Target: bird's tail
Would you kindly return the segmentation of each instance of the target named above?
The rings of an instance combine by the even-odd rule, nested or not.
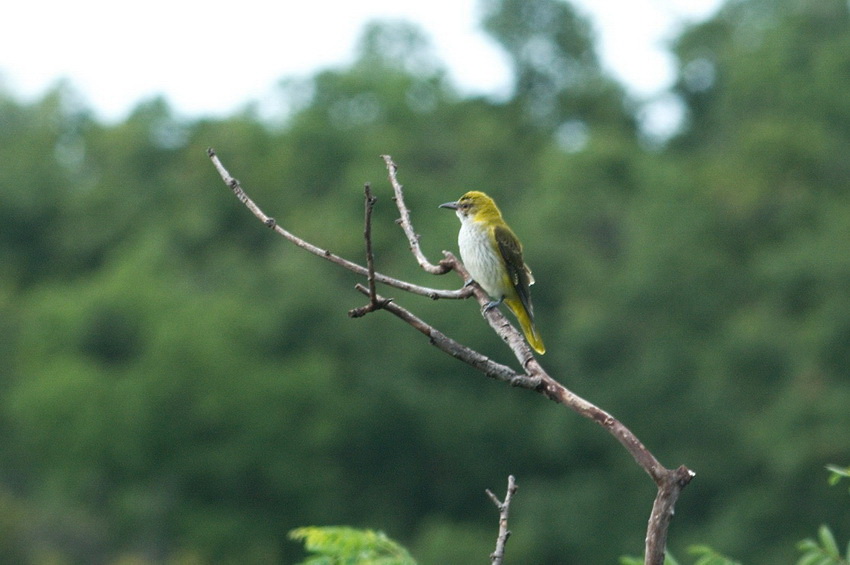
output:
[[[504,302],[514,314],[520,325],[523,333],[530,346],[539,354],[544,354],[546,349],[540,336],[535,327],[531,316],[527,311],[519,298],[506,298]]]

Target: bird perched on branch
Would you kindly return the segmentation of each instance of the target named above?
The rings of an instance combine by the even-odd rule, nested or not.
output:
[[[454,210],[461,222],[458,241],[461,258],[471,276],[493,300],[485,306],[485,312],[504,302],[517,318],[527,341],[538,354],[545,354],[545,347],[534,325],[530,288],[534,281],[531,271],[523,260],[521,243],[504,220],[499,209],[493,199],[483,192],[469,191],[455,202],[442,203],[440,207]]]

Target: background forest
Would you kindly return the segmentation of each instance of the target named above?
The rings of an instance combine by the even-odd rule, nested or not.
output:
[[[589,24],[559,0],[488,0],[483,25],[511,58],[516,83],[508,100],[459,96],[420,31],[404,23],[376,23],[365,30],[353,64],[280,83],[281,115],[270,118],[251,106],[225,119],[182,119],[161,99],[146,101],[121,123],[102,124],[65,83],[30,104],[0,91],[0,562],[12,563],[295,563],[304,551],[285,534],[297,526],[342,524],[379,529],[403,543],[422,564],[485,563],[495,541],[498,515],[483,489],[503,494],[508,473],[521,485],[512,507],[508,562],[551,565],[614,563],[621,554],[640,554],[655,486],[603,429],[540,397],[490,381],[434,349],[415,331],[381,312],[353,321],[345,313],[365,300],[352,287],[360,279],[294,248],[261,226],[221,183],[204,152],[211,145],[255,200],[290,231],[355,261],[362,258],[362,186],[369,180],[378,198],[373,231],[378,270],[428,286],[459,287],[456,275],[436,279],[419,271],[398,228],[381,153],[393,155],[425,251],[433,261],[456,247],[457,219],[436,206],[474,188],[491,193],[526,246],[526,259],[534,270],[537,322],[549,350],[541,362],[559,381],[623,420],[668,468],[684,463],[698,474],[679,499],[669,538],[673,552],[701,542],[749,564],[793,563],[797,542],[828,522],[841,543],[850,537],[847,493],[827,486],[825,464],[850,464],[850,10],[845,0],[732,0],[708,21],[684,29],[672,46],[679,65],[673,97],[686,111],[681,130],[664,140],[643,128],[643,109],[600,69]],[[451,336],[507,364],[510,353],[484,323],[474,302],[435,301],[380,289]]]

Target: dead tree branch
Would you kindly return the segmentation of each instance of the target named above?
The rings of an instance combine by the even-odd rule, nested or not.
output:
[[[394,198],[401,217],[397,220],[404,232],[408,240],[411,251],[422,269],[431,274],[443,274],[449,272],[453,268],[457,261],[452,262],[445,259],[436,265],[429,262],[421,250],[419,243],[420,237],[413,228],[410,218],[410,210],[405,204],[402,185],[398,182],[396,173],[398,168],[389,155],[381,155],[384,161],[388,170],[389,179],[394,191]]]
[[[367,305],[349,311],[349,316],[353,318],[361,317],[370,312],[384,307],[391,299],[383,299],[379,300],[376,293],[375,282],[374,259],[372,248],[371,225],[372,212],[377,199],[371,192],[371,187],[369,183],[364,184],[365,202],[364,237],[366,250],[367,272],[368,291],[369,301]]]
[[[390,299],[381,297],[375,290],[375,282],[412,293],[429,297],[458,299],[474,295],[482,307],[491,300],[476,283],[456,290],[442,290],[419,286],[374,271],[370,231],[371,220],[370,193],[367,188],[364,236],[367,248],[367,267],[351,262],[306,241],[280,227],[273,218],[269,217],[245,194],[238,180],[234,179],[224,167],[212,149],[208,149],[208,155],[222,179],[244,205],[263,223],[294,244],[316,255],[367,278],[368,287],[359,284],[355,287],[369,298],[369,304],[354,311],[362,315],[377,309],[388,311],[428,337],[431,344],[494,379],[537,392],[600,425],[619,441],[657,485],[657,492],[648,523],[645,545],[645,565],[663,565],[668,530],[675,504],[682,489],[689,484],[695,474],[684,465],[674,469],[666,469],[628,428],[610,414],[566,388],[543,369],[518,330],[495,308],[482,312],[491,327],[511,349],[523,369],[523,374],[500,364],[450,338]],[[389,155],[383,155],[400,217],[398,221],[408,240],[411,251],[422,269],[433,274],[443,274],[453,270],[464,280],[470,278],[461,262],[449,252],[444,252],[444,258],[437,264],[430,263],[419,248],[419,236],[413,228],[409,210],[404,201],[402,185],[397,180],[397,166]]]
[[[267,215],[260,208],[243,190],[239,181],[231,176],[221,162],[213,149],[209,148],[207,153],[217,171],[224,182],[234,193],[239,200],[265,225],[295,245],[315,255],[338,265],[359,275],[368,276],[368,271],[366,267],[347,260],[327,250],[310,243],[286,230],[279,225],[274,218]],[[468,288],[460,288],[456,290],[448,290],[429,288],[407,282],[376,272],[374,275],[377,282],[414,294],[425,296],[434,299],[452,299],[465,298],[469,293]]]
[[[490,557],[492,565],[500,565],[503,563],[506,543],[511,533],[508,527],[509,510],[513,495],[516,491],[518,487],[516,484],[514,476],[510,475],[508,478],[508,487],[504,501],[500,501],[493,492],[488,489],[485,492],[494,503],[499,511],[499,532],[497,537],[496,548]]]

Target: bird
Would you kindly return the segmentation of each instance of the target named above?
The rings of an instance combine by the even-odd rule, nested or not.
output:
[[[482,191],[469,191],[461,196],[457,201],[444,203],[438,207],[454,210],[461,223],[458,239],[458,244],[461,258],[472,279],[465,284],[470,284],[474,279],[493,300],[483,307],[485,312],[503,303],[507,305],[518,321],[529,345],[539,354],[544,354],[546,349],[534,323],[530,287],[535,282],[531,271],[523,260],[521,243],[504,219],[494,200]]]

